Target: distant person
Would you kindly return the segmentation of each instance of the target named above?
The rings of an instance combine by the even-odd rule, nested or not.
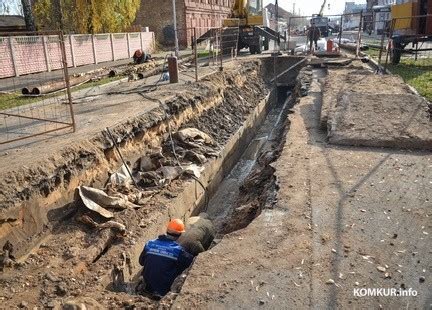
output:
[[[312,51],[312,45],[313,43],[316,51],[318,48],[318,43],[317,43],[321,36],[321,34],[320,29],[314,24],[316,23],[312,23],[311,27],[308,30],[308,39],[310,43],[310,51]]]
[[[139,263],[144,267],[142,273],[145,284],[144,290],[158,299],[165,295],[170,289],[175,279],[179,275],[190,266],[193,260],[193,256],[184,249],[177,241],[180,236],[185,232],[185,227],[183,222],[179,219],[173,219],[168,223],[166,233],[153,240],[147,242],[139,258]]]
[[[140,49],[139,49],[135,51],[133,57],[134,64],[141,64],[146,62],[151,59],[151,55],[147,54],[143,51]]]

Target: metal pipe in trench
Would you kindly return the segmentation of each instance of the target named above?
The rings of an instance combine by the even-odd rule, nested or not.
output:
[[[25,95],[30,95],[28,94],[37,95],[46,94],[60,90],[65,89],[66,85],[64,80],[59,81],[51,82],[40,86],[32,87],[34,88],[28,87],[24,87],[22,90],[22,94]],[[90,78],[87,76],[81,76],[77,77],[72,77],[70,80],[70,86],[74,86],[78,84],[82,83],[88,80]],[[31,88],[31,93],[30,91]]]

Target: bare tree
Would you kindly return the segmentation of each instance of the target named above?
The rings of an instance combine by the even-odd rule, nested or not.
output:
[[[24,17],[26,25],[26,29],[29,31],[36,31],[36,29],[33,15],[31,5],[30,0],[21,0],[21,1],[23,12]]]

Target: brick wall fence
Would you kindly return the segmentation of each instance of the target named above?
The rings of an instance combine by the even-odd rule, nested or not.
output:
[[[74,67],[91,64],[95,64],[110,61],[131,58],[135,50],[140,49],[150,53],[154,51],[154,32],[135,32],[133,33],[119,33],[88,35],[65,35],[65,47],[68,67]],[[16,36],[0,37],[0,79],[3,78],[54,70],[62,68],[59,37],[55,35],[47,35],[45,36]]]

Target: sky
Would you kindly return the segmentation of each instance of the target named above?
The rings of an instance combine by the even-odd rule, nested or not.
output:
[[[279,6],[290,12],[294,11],[293,10],[293,3],[295,3],[295,10],[297,14],[299,9],[300,9],[302,15],[307,16],[318,13],[324,0],[278,0]],[[324,13],[325,15],[334,14],[338,14],[343,13],[345,5],[346,0],[327,0],[327,3],[325,7]],[[360,4],[362,3],[366,3],[366,0],[349,0],[346,2],[352,1]],[[269,3],[275,3],[275,0],[269,1],[271,0],[264,0],[264,5],[267,5]],[[328,4],[330,4],[330,10],[328,10]]]

